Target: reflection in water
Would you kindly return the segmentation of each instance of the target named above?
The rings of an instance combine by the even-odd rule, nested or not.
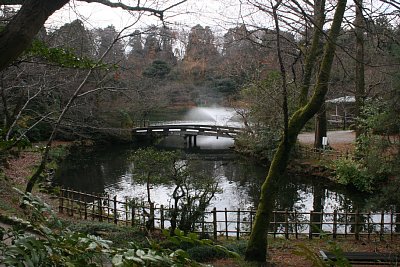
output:
[[[201,136],[197,136],[197,147],[190,150],[185,149],[183,137],[175,136],[170,136],[161,140],[156,147],[160,149],[180,149],[185,150],[187,158],[196,159],[199,170],[206,170],[211,177],[216,177],[223,192],[216,195],[211,205],[220,210],[227,208],[228,210],[257,208],[258,204],[261,186],[267,174],[267,168],[256,164],[247,159],[242,159],[237,155],[233,154],[228,148],[234,144],[232,139]],[[124,197],[146,199],[146,190],[145,185],[138,184],[132,177],[130,156],[136,148],[125,145],[115,146],[94,148],[89,151],[77,151],[73,153],[65,160],[57,171],[54,183],[69,188],[90,193],[107,193],[112,196],[117,195],[121,201]],[[306,212],[315,211],[312,219],[315,223],[321,221],[321,215],[316,212],[346,211],[353,212],[366,209],[367,198],[356,193],[347,191],[342,187],[329,183],[324,179],[309,177],[303,177],[293,174],[272,183],[274,199],[273,209]],[[199,124],[226,125],[240,127],[240,121],[236,118],[233,110],[224,108],[194,108],[184,115],[178,114],[169,118],[166,123],[164,111],[157,120],[163,119],[163,123],[176,124],[194,123]],[[165,185],[154,185],[151,191],[151,199],[160,205],[169,206],[173,188]],[[316,223],[316,232],[320,231],[321,225]],[[374,200],[370,202],[381,203],[381,200]],[[396,222],[400,221],[400,216],[396,216]],[[396,224],[396,230],[400,231],[400,226]],[[389,196],[397,195],[397,187],[395,192]],[[378,222],[381,218],[371,218]],[[360,222],[367,218],[358,218]],[[345,229],[350,232],[356,229]],[[277,217],[278,221],[285,220]],[[302,230],[308,231],[306,227]],[[375,209],[379,209],[378,204]],[[389,205],[380,205],[386,207]]]
[[[128,197],[133,198],[145,198],[146,194],[145,186],[138,184],[132,179],[129,155],[133,153],[134,148],[125,146],[114,146],[93,149],[85,152],[78,151],[67,158],[58,169],[54,183],[66,187],[85,192],[105,193],[116,195],[120,198]],[[267,171],[266,167],[258,165],[246,159],[242,159],[225,149],[217,150],[197,150],[187,152],[187,158],[194,158],[198,161],[197,167],[202,170],[208,170],[210,176],[216,176],[224,192],[217,194],[211,205],[221,209],[225,208],[232,209],[246,209],[257,207],[261,184],[264,180]],[[362,210],[364,200],[357,199],[356,195],[348,193],[332,185],[327,186],[321,181],[307,177],[298,177],[294,175],[290,175],[274,184],[276,194],[275,209],[281,210],[314,211],[331,211],[336,208],[353,210],[357,207]],[[155,185],[151,192],[152,198],[156,203],[168,205],[172,191],[172,187],[161,185]]]

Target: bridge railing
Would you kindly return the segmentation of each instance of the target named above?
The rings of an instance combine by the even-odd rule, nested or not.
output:
[[[141,127],[132,129],[132,134],[135,135],[162,134],[160,135],[202,135],[228,137],[233,137],[242,132],[245,129],[241,128],[228,126],[204,125],[182,125],[184,124],[173,125],[167,124],[169,125],[152,125],[145,127]]]

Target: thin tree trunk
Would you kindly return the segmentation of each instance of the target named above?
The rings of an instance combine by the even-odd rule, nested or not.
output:
[[[363,30],[364,20],[362,12],[363,6],[363,0],[354,0],[355,4],[356,12],[355,24],[356,40],[356,57],[355,80],[356,84],[355,96],[356,103],[355,104],[355,116],[358,117],[361,115],[362,108],[364,104],[365,92],[365,86],[364,63],[364,43]],[[356,133],[357,138],[361,133],[360,129],[357,126]]]
[[[327,136],[327,124],[326,111],[326,107],[325,103],[324,103],[321,108],[318,112],[315,117],[315,134],[314,147],[317,148],[321,148],[323,147],[322,142],[322,138]]]
[[[329,35],[329,39],[324,48],[324,52],[320,69],[314,89],[314,94],[305,106],[297,110],[292,116],[289,121],[287,137],[282,137],[269,169],[268,175],[262,186],[260,200],[255,219],[253,228],[246,252],[246,260],[253,261],[265,262],[267,254],[267,234],[271,213],[271,205],[274,201],[274,190],[273,186],[274,181],[284,176],[289,158],[290,151],[296,142],[297,136],[308,120],[312,118],[324,102],[325,96],[328,89],[328,84],[336,45],[335,43],[339,35],[347,1],[345,0],[339,0],[337,5],[336,10]]]
[[[74,102],[78,97],[83,88],[86,84],[89,78],[95,69],[97,64],[94,64],[88,71],[85,77],[75,91],[61,112],[53,128],[53,130],[49,138],[44,151],[41,162],[39,166],[35,172],[30,178],[28,182],[26,188],[24,192],[31,193],[35,185],[39,180],[41,175],[44,170],[47,163],[49,157],[49,153],[52,145],[53,140],[66,113],[67,113]],[[103,54],[98,61],[99,64],[109,52],[117,40],[125,29],[124,27],[120,32],[114,41]]]
[[[320,47],[321,45],[321,38],[323,34],[323,28],[325,21],[325,0],[316,0],[314,5],[314,26],[312,43],[310,48],[307,52],[304,68],[304,72],[303,76],[302,85],[300,89],[299,103],[299,107],[306,105],[308,97],[312,74],[315,68],[315,66],[318,57],[321,53]]]
[[[321,234],[322,229],[322,225],[321,222],[323,218],[321,212],[323,212],[324,204],[323,206],[325,196],[325,192],[324,189],[320,183],[319,183],[313,186],[313,211],[316,212],[312,214],[311,220],[313,227],[311,230],[313,234],[314,233]]]

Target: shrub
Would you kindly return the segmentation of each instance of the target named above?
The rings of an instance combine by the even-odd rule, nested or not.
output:
[[[361,191],[371,192],[373,187],[374,179],[368,172],[366,168],[359,163],[351,159],[340,159],[335,161],[336,177],[338,182],[345,185],[352,185],[356,188]]]
[[[208,239],[200,239],[198,234],[192,233],[185,235],[185,233],[179,229],[175,229],[174,235],[170,235],[170,232],[166,230],[162,231],[167,240],[164,244],[169,246],[170,248],[179,249],[185,249],[189,257],[195,261],[202,262],[209,261],[213,259],[228,258],[236,258],[240,257],[239,254],[226,248],[226,247],[220,245],[214,244],[212,240]]]
[[[239,240],[241,241],[236,241],[225,245],[226,248],[231,251],[244,256],[247,248],[247,243],[249,243],[245,240]]]
[[[213,246],[197,246],[191,248],[187,250],[187,252],[191,259],[192,259],[199,262],[206,262],[215,259],[227,258],[229,256],[228,255],[225,251]]]
[[[175,251],[154,248],[144,248],[135,244],[130,243],[123,248],[116,248],[112,246],[112,242],[97,236],[78,232],[65,228],[47,204],[30,194],[24,194],[23,200],[26,207],[31,209],[29,221],[24,221],[20,219],[14,219],[18,226],[11,229],[5,229],[0,226],[0,236],[3,240],[0,244],[0,261],[7,266],[102,266],[112,263],[113,266],[198,266],[198,264],[190,260],[188,254],[181,250]],[[87,232],[106,227],[105,226],[100,227],[88,227]],[[5,243],[6,239],[10,241],[11,245]],[[109,226],[109,230],[116,226]]]

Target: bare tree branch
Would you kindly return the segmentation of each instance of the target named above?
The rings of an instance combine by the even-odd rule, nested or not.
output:
[[[35,95],[29,96],[29,89],[28,92],[28,98],[24,105],[20,110],[13,122],[11,126],[9,128],[6,135],[5,140],[8,141],[10,136],[12,132],[14,127],[20,118],[23,112],[31,101],[32,100],[36,98],[42,91],[42,87],[38,88],[40,89],[34,94]]]
[[[149,7],[139,6],[140,3],[138,1],[138,5],[134,6],[127,5],[121,2],[122,1],[116,2],[112,2],[108,0],[78,0],[78,1],[90,3],[96,3],[104,5],[109,7],[116,8],[120,8],[124,10],[131,11],[140,11],[147,12],[151,13],[162,20],[164,19],[164,12],[173,8],[187,1],[188,0],[183,0],[166,8],[161,10],[159,9],[151,8]]]
[[[379,0],[382,2],[390,5],[398,9],[399,11],[400,9],[400,1],[392,0]]]

